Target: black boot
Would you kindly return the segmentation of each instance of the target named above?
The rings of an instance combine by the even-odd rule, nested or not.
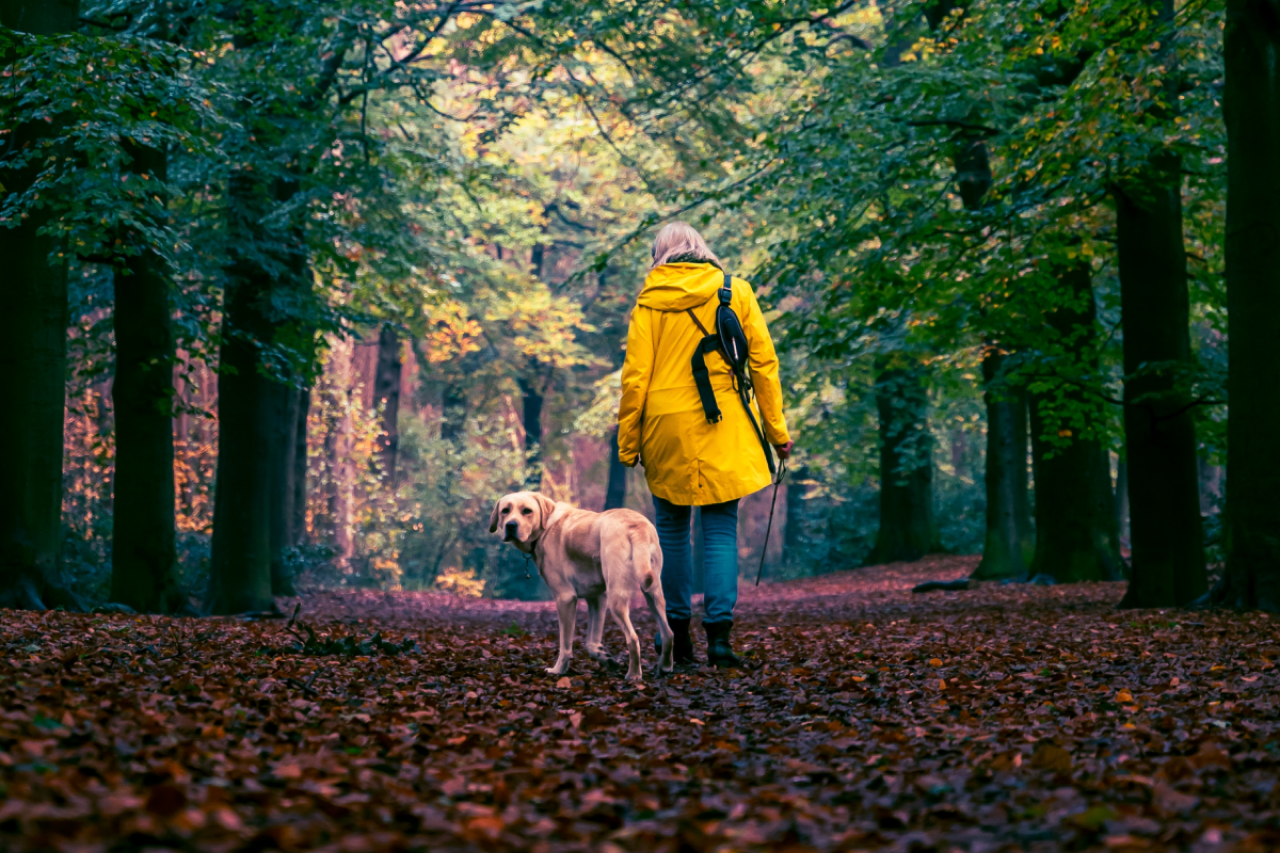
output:
[[[694,652],[693,644],[690,635],[690,617],[681,619],[667,619],[674,634],[673,643],[673,661],[675,665],[696,665],[697,661]]]
[[[732,620],[718,623],[704,623],[708,644],[708,662],[716,667],[737,668],[743,668],[743,662],[734,652],[730,643],[730,635],[733,625]]]

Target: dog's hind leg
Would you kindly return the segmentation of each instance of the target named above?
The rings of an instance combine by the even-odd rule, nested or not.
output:
[[[600,660],[606,657],[602,649],[602,637],[604,625],[604,617],[602,596],[595,596],[587,599],[588,615],[588,621],[585,645],[588,656],[595,660]]]
[[[576,628],[577,604],[577,596],[570,595],[557,599],[556,603],[559,626],[559,652],[558,657],[554,665],[546,670],[550,675],[563,675],[569,667]]]
[[[631,622],[629,613],[630,607],[630,592],[611,591],[607,595],[609,608],[624,634],[627,646],[629,663],[626,679],[630,681],[638,681],[642,680],[640,645],[639,637]]]
[[[665,599],[660,584],[655,583],[652,588],[642,590],[650,611],[656,622],[661,640],[661,650],[657,670],[659,674],[663,672],[670,672],[674,669],[673,660],[673,632],[667,620],[665,609]]]

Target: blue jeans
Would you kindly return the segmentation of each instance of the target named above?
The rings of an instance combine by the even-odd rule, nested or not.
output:
[[[737,519],[738,500],[701,507],[704,544],[704,623],[718,623],[732,620],[738,592]],[[662,584],[668,619],[687,619],[691,617],[693,586],[692,555],[690,531],[691,507],[675,505],[655,495],[656,526],[663,555]]]

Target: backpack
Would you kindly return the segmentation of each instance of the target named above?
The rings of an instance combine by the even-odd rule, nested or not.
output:
[[[691,362],[696,387],[708,422],[714,424],[722,421],[722,414],[716,401],[705,359],[706,354],[718,351],[730,366],[734,387],[762,446],[771,476],[777,473],[771,448],[752,410],[753,388],[748,366],[748,343],[742,326],[731,306],[732,291],[730,273],[724,272],[724,284],[717,292],[719,303],[716,313],[716,333],[709,333],[691,308],[685,310],[704,336],[695,348]]]

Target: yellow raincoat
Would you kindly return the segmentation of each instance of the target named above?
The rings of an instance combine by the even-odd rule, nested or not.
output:
[[[709,263],[671,263],[650,271],[630,320],[618,423],[619,459],[628,467],[641,461],[652,493],[676,505],[698,506],[728,502],[767,487],[771,480],[762,446],[733,387],[730,367],[718,350],[705,356],[722,419],[718,424],[707,423],[690,365],[694,350],[703,335],[685,309],[692,309],[707,330],[714,332],[719,290],[725,274]],[[749,365],[757,400],[756,415],[770,444],[779,445],[790,441],[783,414],[778,358],[756,298],[748,282],[733,277],[731,306],[744,328],[749,346]]]

